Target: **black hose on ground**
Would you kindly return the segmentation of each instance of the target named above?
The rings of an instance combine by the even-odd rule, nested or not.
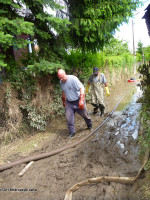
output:
[[[17,165],[30,162],[31,161],[35,161],[49,157],[55,155],[68,149],[73,148],[80,144],[81,143],[82,143],[92,136],[93,134],[105,124],[112,115],[123,98],[125,96],[123,96],[116,105],[112,111],[98,127],[89,134],[88,135],[84,137],[80,140],[76,142],[61,148],[55,150],[50,152],[44,153],[37,155],[27,157],[17,161],[14,161],[14,162],[2,165],[0,165],[0,172],[5,171],[3,170],[9,169]]]

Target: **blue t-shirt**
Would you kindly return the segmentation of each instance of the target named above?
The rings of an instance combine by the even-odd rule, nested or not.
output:
[[[65,93],[66,99],[69,101],[75,101],[79,99],[80,93],[80,88],[84,88],[83,84],[82,84],[76,76],[72,75],[67,75],[68,78],[66,82],[62,82],[60,79],[60,84],[61,88]]]

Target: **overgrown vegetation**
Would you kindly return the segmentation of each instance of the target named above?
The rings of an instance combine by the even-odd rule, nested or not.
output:
[[[81,47],[84,52],[90,51],[95,52],[102,50],[105,44],[109,43],[109,39],[111,39],[114,33],[115,29],[117,29],[122,22],[128,22],[130,16],[131,18],[132,14],[132,11],[137,9],[136,8],[140,5],[140,1],[124,0],[119,1],[117,0],[114,1],[106,0],[105,1],[101,0],[96,1],[94,0],[86,0],[82,1],[78,0],[75,2],[72,0],[68,0],[67,5],[69,13],[69,20],[70,20],[72,24],[70,27],[70,32],[73,42],[73,47],[77,48]]]
[[[46,129],[47,123],[51,118],[51,120],[53,119],[55,115],[60,115],[64,114],[64,109],[61,103],[61,94],[60,87],[58,87],[58,83],[56,84],[55,82],[55,90],[51,92],[55,93],[53,95],[53,97],[51,103],[39,104],[42,102],[38,102],[39,105],[34,105],[32,101],[36,96],[39,89],[37,85],[38,78],[34,77],[33,74],[34,72],[24,69],[18,69],[17,73],[12,72],[11,76],[7,79],[11,84],[12,88],[16,90],[18,93],[18,98],[20,102],[19,106],[23,114],[23,123],[37,130],[38,130],[42,131]],[[6,93],[7,106],[10,102],[11,92],[10,88]]]
[[[109,45],[105,45],[103,51],[102,51],[95,53],[84,53],[80,50],[71,50],[68,54],[67,53],[65,58],[68,65],[69,66],[71,66],[71,69],[69,69],[70,74],[71,73],[75,72],[80,79],[84,82],[86,82],[87,81],[89,76],[92,72],[92,67],[96,66],[100,68],[102,72],[106,69],[110,72],[114,70],[120,69],[125,70],[126,67],[129,71],[132,69],[134,62],[135,64],[135,59],[133,55],[129,52],[128,46],[126,42],[113,38],[112,40],[111,38]]]
[[[150,55],[150,46],[144,47],[141,41],[140,42],[139,40],[138,45],[136,52],[136,60],[139,62],[145,63],[149,61]]]
[[[142,108],[140,112],[140,121],[142,129],[142,133],[139,138],[139,139],[141,146],[140,154],[143,155],[144,155],[146,150],[148,150],[150,153],[150,50],[150,46],[146,47],[143,47],[143,45],[141,41],[139,41],[138,46],[136,53],[137,61],[144,63],[144,64],[140,65],[139,69],[138,69],[140,73],[142,76],[141,86],[143,91],[143,96],[141,100],[142,104]],[[144,184],[141,188],[142,198],[140,199],[148,199],[150,198],[150,194],[149,190],[150,186],[148,182],[147,184]],[[149,159],[144,168],[149,174],[150,168],[150,161]],[[145,63],[149,63],[149,64],[147,64]]]
[[[142,134],[139,139],[141,144],[141,153],[146,151],[144,150],[147,149],[150,151],[150,64],[144,64],[139,67],[139,71],[142,75],[143,77],[141,83],[141,84],[143,91],[142,105],[142,109],[140,113],[140,118],[142,129]],[[148,161],[145,167],[145,170],[150,170],[150,161]]]

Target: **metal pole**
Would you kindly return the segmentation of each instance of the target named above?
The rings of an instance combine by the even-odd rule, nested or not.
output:
[[[135,55],[135,49],[134,36],[134,23],[132,19],[132,30],[133,42],[133,55]]]
[[[136,55],[135,48],[134,35],[134,21],[132,19],[132,27],[133,41],[133,54],[136,61]],[[134,63],[134,74],[136,74],[136,63]]]

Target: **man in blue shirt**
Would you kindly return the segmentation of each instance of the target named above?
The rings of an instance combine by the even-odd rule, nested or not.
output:
[[[83,85],[76,76],[72,75],[66,75],[65,71],[63,69],[59,69],[57,73],[58,77],[60,80],[60,84],[62,91],[62,96],[63,106],[65,107],[65,111],[67,124],[69,131],[69,136],[72,137],[74,136],[76,131],[75,128],[74,119],[76,111],[85,121],[87,125],[88,129],[90,129],[92,128],[92,124],[91,119],[88,113],[86,108],[85,97],[85,90]]]

